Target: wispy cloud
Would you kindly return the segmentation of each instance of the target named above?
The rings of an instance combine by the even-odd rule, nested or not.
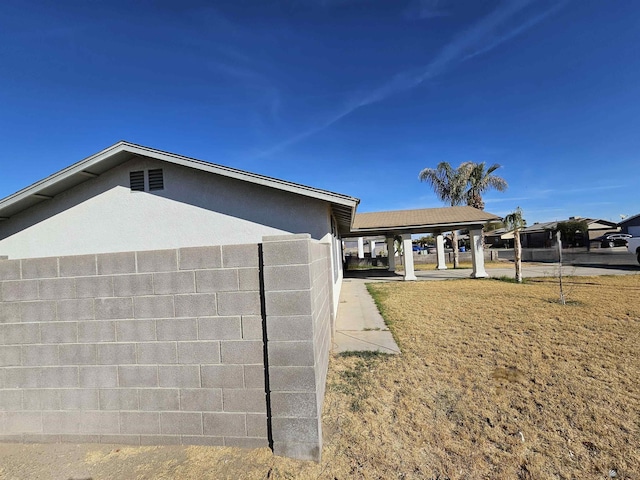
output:
[[[441,4],[445,3],[441,0],[413,0],[403,12],[404,17],[408,19],[419,19],[419,20],[436,18],[449,15],[451,13]]]
[[[258,157],[268,156],[299,142],[329,127],[359,109],[384,100],[401,92],[415,88],[441,75],[455,66],[474,57],[488,52],[532,27],[566,4],[568,0],[561,1],[541,12],[533,13],[532,8],[537,6],[535,0],[506,1],[501,7],[479,20],[470,28],[459,35],[448,44],[428,63],[418,68],[400,73],[378,87],[352,96],[336,112],[317,121],[315,125],[259,153]]]

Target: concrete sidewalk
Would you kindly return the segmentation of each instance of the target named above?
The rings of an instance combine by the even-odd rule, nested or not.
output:
[[[400,351],[377,308],[372,298],[366,289],[365,282],[359,279],[344,279],[341,291],[334,339],[333,352],[338,353],[349,351],[374,351],[392,354],[398,354]]]

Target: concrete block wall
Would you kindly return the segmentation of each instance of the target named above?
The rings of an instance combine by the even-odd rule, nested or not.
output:
[[[321,413],[331,336],[331,274],[329,245],[319,243],[311,240],[309,234],[263,237],[264,291],[270,405],[271,427],[274,452],[279,455],[319,461],[322,445]]]
[[[31,442],[92,442],[137,444],[194,444],[256,447],[269,445],[265,385],[263,322],[260,290],[259,245],[218,246],[33,259],[0,260],[0,440]]]

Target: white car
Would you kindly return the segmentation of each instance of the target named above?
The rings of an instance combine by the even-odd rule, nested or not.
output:
[[[627,248],[630,253],[634,253],[637,255],[638,263],[640,263],[640,237],[633,237],[627,239]]]

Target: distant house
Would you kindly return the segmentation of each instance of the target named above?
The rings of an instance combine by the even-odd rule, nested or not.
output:
[[[640,235],[640,213],[635,215],[628,217],[617,224],[620,229],[621,233],[624,233],[632,235],[635,237]]]
[[[571,217],[565,220],[558,220],[550,222],[535,223],[525,228],[521,234],[523,248],[551,248],[555,243],[555,234],[558,223],[569,221],[586,221],[588,226],[588,239],[581,236],[577,237],[578,246],[586,246],[587,241],[590,242],[603,235],[609,233],[617,232],[618,228],[616,223],[601,219],[596,219],[576,217]]]

